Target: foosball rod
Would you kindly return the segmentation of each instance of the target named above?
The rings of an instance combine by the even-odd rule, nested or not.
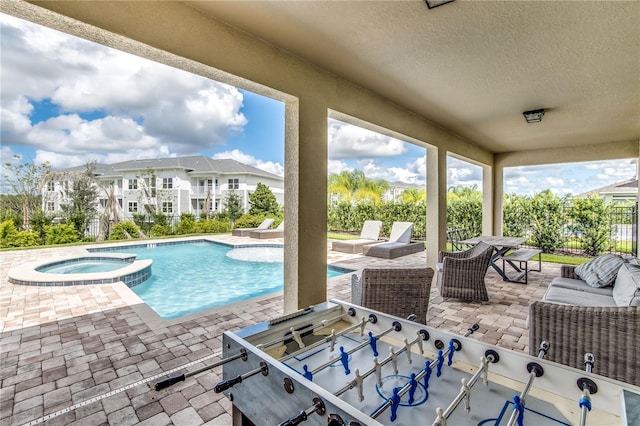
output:
[[[373,337],[376,340],[384,336],[392,331],[401,331],[401,325],[398,321],[394,321],[393,326],[377,335]],[[310,372],[314,375],[323,370],[327,368],[341,359],[340,357],[330,359],[330,360]],[[365,347],[370,344],[370,341],[366,341],[346,352],[347,356],[352,354]]]
[[[427,369],[431,369],[437,365],[440,361],[436,358],[426,367],[421,370],[415,377],[415,381],[420,381],[427,373]],[[371,417],[375,419],[381,414],[388,408],[392,406],[392,402],[389,398],[385,403],[380,406],[377,410],[372,413]],[[408,392],[411,387],[411,383],[407,382],[398,392],[399,397],[401,397]],[[465,332],[464,337],[467,337],[479,328],[478,324],[474,324],[472,327],[468,328],[466,334]],[[447,349],[442,355],[443,358],[448,355],[451,351],[451,344]]]
[[[419,331],[416,333],[420,334],[414,340],[403,347],[399,351],[389,355],[383,360],[379,363],[360,375],[360,379],[363,380],[375,372],[376,372],[377,368],[385,365],[392,361],[394,357],[400,355],[406,351],[408,346],[421,343],[424,340],[428,339],[424,337],[429,335],[426,334],[424,335]],[[346,384],[345,386],[334,393],[334,396],[338,397],[347,391],[354,388],[358,382],[354,379]],[[420,353],[423,353],[422,349]]]
[[[259,367],[246,373],[230,379],[222,381],[215,385],[214,389],[215,393],[220,393],[232,387],[237,384],[242,383],[242,381],[259,373],[262,373],[263,376],[268,376],[269,372],[268,366],[266,362],[260,360]]]
[[[582,390],[582,395],[579,404],[581,409],[580,426],[585,426],[586,424],[587,412],[591,410],[591,402],[590,395],[596,393],[597,393],[597,385],[589,378],[584,377],[577,380],[578,387]],[[584,359],[585,369],[588,373],[592,372],[593,365],[595,361],[595,355],[591,353],[586,353]]]
[[[495,363],[499,361],[499,355],[493,350],[489,348],[481,358],[479,369],[475,373],[468,382],[464,379],[462,379],[462,386],[460,391],[456,397],[452,402],[442,413],[438,413],[438,417],[431,426],[441,426],[440,418],[448,419],[448,418],[458,406],[469,394],[470,390],[475,384],[480,375],[485,375],[485,385],[487,376],[489,363]],[[468,412],[468,405],[467,410]]]
[[[187,378],[212,369],[227,363],[236,359],[241,358],[245,361],[247,360],[247,353],[245,348],[241,348],[239,354],[235,355],[212,364],[190,372],[182,374],[178,376],[171,377],[156,383],[155,386],[155,390],[159,391],[166,388],[171,386],[179,382],[183,381]]]
[[[536,377],[541,377],[544,373],[544,371],[540,365],[532,362],[527,365],[529,373],[529,377],[522,392],[519,397],[519,401],[522,407],[518,407],[518,405],[514,403],[514,409],[506,426],[513,426],[518,419],[520,424],[522,424],[522,416],[526,397]],[[550,347],[547,341],[542,341],[538,353],[538,358],[543,359]],[[514,399],[518,396],[516,395]]]
[[[328,336],[323,339],[290,354],[278,359],[280,362],[284,362],[292,358],[293,358],[301,353],[306,352],[317,347],[322,345],[332,340],[333,339],[351,332],[358,328],[361,328],[361,336],[367,321],[363,316],[361,323],[356,324],[333,335]]]
[[[314,324],[308,324],[300,328],[297,332],[303,332],[310,328],[309,332],[313,332],[326,327],[331,324],[340,320],[348,314],[341,314],[341,315],[328,319],[322,320],[320,324],[312,325]],[[290,338],[294,336],[286,335],[282,337],[265,343],[256,345],[257,348],[263,350],[267,348],[283,342]]]

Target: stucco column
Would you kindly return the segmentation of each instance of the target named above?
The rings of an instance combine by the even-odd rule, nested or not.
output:
[[[430,146],[427,149],[427,176],[426,180],[427,194],[427,229],[426,236],[427,258],[427,266],[434,268],[437,262],[439,250],[446,250],[446,236],[447,220],[446,213],[447,201],[446,197],[447,189],[447,155],[446,150]]]
[[[482,235],[502,235],[502,216],[501,212],[498,223],[494,214],[494,207],[499,205],[499,211],[502,212],[502,199],[503,195],[502,174],[502,170],[500,167],[499,171],[500,179],[496,178],[493,171],[497,167],[492,167],[485,165],[481,165],[483,174],[482,187]],[[494,224],[497,224],[497,229],[494,228]]]
[[[328,141],[327,130],[327,107],[317,100],[311,98],[287,102],[285,109],[285,209],[284,308],[285,314],[327,300],[326,260],[327,256],[327,158]]]

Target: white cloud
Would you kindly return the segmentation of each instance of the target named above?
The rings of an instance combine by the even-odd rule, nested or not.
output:
[[[262,161],[249,154],[244,153],[237,149],[217,153],[212,156],[213,159],[233,159],[242,163],[253,166],[260,169],[279,176],[284,176],[284,166],[278,163],[270,161]]]
[[[329,174],[336,173],[336,174],[346,170],[347,171],[351,171],[353,170],[346,162],[337,160],[333,160],[329,159],[328,162],[328,172]]]
[[[39,157],[55,158],[60,167],[74,166],[78,158],[122,155],[129,159],[139,155],[158,156],[194,154],[224,143],[229,136],[241,132],[248,119],[242,114],[243,96],[236,88],[80,39],[5,15],[0,14],[2,30],[2,97],[1,102],[3,143],[22,144],[39,150]],[[44,117],[36,106],[43,100],[49,104]]]
[[[407,151],[405,142],[359,127],[345,123],[336,120],[330,119],[328,125],[328,143],[329,159],[333,160],[337,160],[353,158],[375,158],[388,157],[401,155]]]
[[[586,192],[634,177],[636,172],[635,161],[622,159],[594,162],[588,162],[565,164],[554,164],[535,166],[505,168],[505,192],[530,195],[549,189],[555,194],[562,197],[568,194],[575,195]]]

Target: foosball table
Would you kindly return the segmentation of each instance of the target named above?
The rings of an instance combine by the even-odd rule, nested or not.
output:
[[[472,334],[478,327],[473,323],[463,335],[456,335],[344,302],[332,300],[315,306],[223,335],[223,380],[215,386],[215,391],[224,393],[233,403],[235,425],[272,425],[291,426],[300,424],[319,425],[492,425],[617,425],[640,420],[640,413],[625,410],[625,400],[638,401],[640,388],[590,373],[589,366],[595,361],[592,354],[585,355],[586,370],[580,370],[544,360],[544,354],[550,343],[541,342],[538,358],[474,340]]]

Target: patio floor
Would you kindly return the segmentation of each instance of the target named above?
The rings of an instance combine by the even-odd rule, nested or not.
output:
[[[0,253],[0,424],[15,425],[44,423],[54,425],[142,424],[155,425],[231,425],[231,402],[212,388],[221,380],[221,367],[206,372],[159,392],[152,386],[170,370],[176,375],[219,360],[222,332],[247,326],[282,314],[282,295],[266,297],[171,321],[162,321],[123,284],[64,287],[59,288],[19,286],[8,283],[7,272],[10,267],[35,260],[87,253],[84,246]],[[478,322],[481,328],[473,335],[475,339],[518,351],[527,351],[528,337],[526,322],[528,302],[541,299],[551,278],[559,275],[560,265],[543,263],[542,272],[531,272],[528,285],[503,282],[493,270],[488,271],[487,280],[490,302],[483,304],[442,300],[433,282],[427,325],[461,334],[473,323]],[[328,263],[347,266],[359,270],[365,267],[417,267],[425,265],[425,252],[388,260],[328,251]],[[328,281],[328,297],[350,301],[350,275],[346,274]],[[246,243],[248,239],[222,235],[210,239],[232,243]],[[260,240],[267,244],[274,240]]]

